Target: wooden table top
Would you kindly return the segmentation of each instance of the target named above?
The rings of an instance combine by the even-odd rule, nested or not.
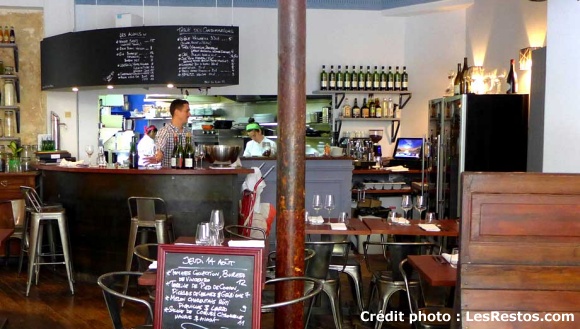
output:
[[[14,229],[10,228],[1,228],[0,231],[0,247],[2,247],[4,242],[5,241],[11,236],[14,231]]]
[[[367,226],[360,219],[356,218],[351,218],[347,226],[347,230],[332,230],[330,225],[326,224],[317,225],[309,224],[307,223],[305,227],[305,234],[313,234],[336,235],[368,235],[372,233]],[[332,218],[331,220],[332,224],[337,222],[337,218]]]
[[[457,277],[457,268],[453,268],[449,263],[445,261],[442,256],[424,255],[409,255],[407,259],[409,263],[413,266],[428,283],[433,286],[448,286],[453,287],[456,285]],[[444,262],[440,262],[442,258]]]
[[[388,224],[385,219],[364,218],[363,222],[368,226],[372,234],[382,234],[403,235],[426,236],[459,236],[458,225],[455,219],[451,219],[437,220],[432,223],[436,224],[441,230],[436,232],[422,230],[417,224],[426,224],[427,222],[423,220],[410,220],[410,225]]]

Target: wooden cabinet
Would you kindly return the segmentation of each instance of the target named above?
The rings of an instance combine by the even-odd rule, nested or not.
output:
[[[23,196],[20,190],[20,186],[29,186],[35,188],[36,186],[36,177],[38,176],[38,172],[34,171],[33,172],[13,173],[0,173],[0,200],[22,199]]]

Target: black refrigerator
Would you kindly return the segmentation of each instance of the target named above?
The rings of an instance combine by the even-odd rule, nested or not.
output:
[[[429,211],[436,211],[439,218],[461,218],[461,173],[465,171],[509,172],[525,172],[527,165],[528,133],[529,99],[528,94],[501,94],[487,95],[466,94],[429,100],[429,132],[430,152],[426,154],[428,161]]]

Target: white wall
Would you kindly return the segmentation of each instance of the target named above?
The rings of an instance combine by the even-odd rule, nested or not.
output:
[[[549,42],[547,47],[545,116],[543,172],[553,172],[580,173],[580,91],[578,81],[580,74],[580,20],[580,1],[553,0],[548,2],[548,24],[547,37]]]

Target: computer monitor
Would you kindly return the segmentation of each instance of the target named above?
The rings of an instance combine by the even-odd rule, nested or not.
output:
[[[404,160],[413,160],[420,161],[422,152],[423,140],[422,138],[398,138],[395,146],[393,155],[393,159]]]

